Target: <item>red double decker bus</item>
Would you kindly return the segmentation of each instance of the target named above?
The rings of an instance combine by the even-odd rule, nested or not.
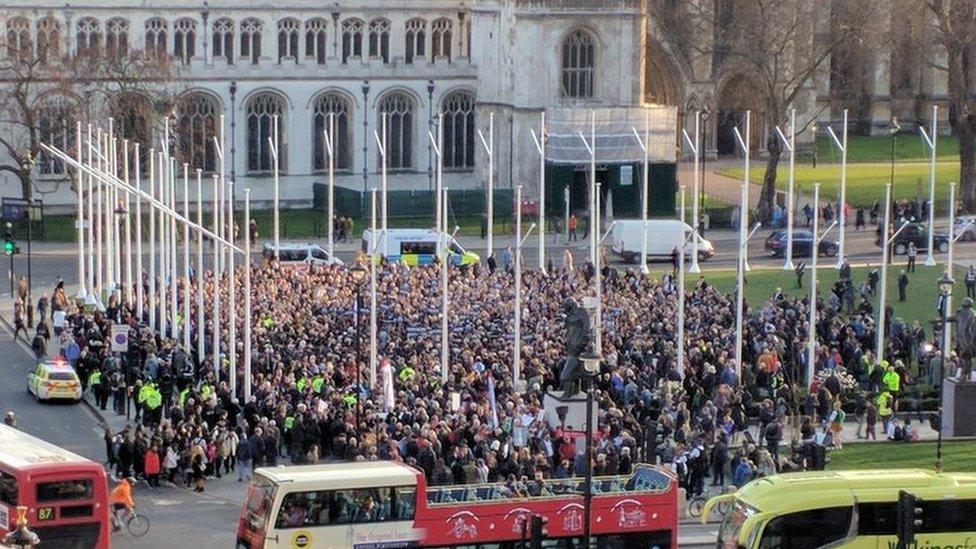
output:
[[[40,537],[42,549],[108,549],[110,545],[110,531],[108,514],[106,477],[102,465],[13,428],[0,425],[0,538],[15,527],[16,506],[27,506],[28,527]]]
[[[428,487],[423,472],[396,462],[361,462],[257,469],[252,480],[238,526],[237,547],[241,549],[309,547],[374,549],[392,547],[511,547],[529,539],[532,517],[540,517],[544,526],[546,546],[573,548],[583,544],[587,514],[583,479],[555,479],[530,482],[522,494],[501,483]],[[593,547],[631,549],[673,549],[677,547],[678,511],[677,479],[667,470],[640,464],[630,476],[595,477],[589,509],[589,536]]]

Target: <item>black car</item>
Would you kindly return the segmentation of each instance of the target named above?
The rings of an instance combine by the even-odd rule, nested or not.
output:
[[[810,257],[813,245],[813,235],[811,231],[803,230],[793,230],[793,255],[796,257]],[[786,254],[788,232],[785,230],[775,230],[765,241],[765,249],[771,252],[774,257],[782,257]],[[819,256],[835,257],[839,251],[839,247],[838,242],[821,239],[819,246]]]
[[[928,233],[925,225],[913,222],[909,222],[895,237],[891,242],[891,250],[894,255],[903,255],[907,253],[910,243],[914,243],[917,251],[925,251],[928,247]],[[933,234],[933,245],[936,250],[943,253],[948,251],[949,245],[949,240],[946,234],[938,233]],[[881,236],[881,226],[879,226],[876,232],[876,246],[882,247]],[[899,231],[895,225],[890,229],[892,233]]]

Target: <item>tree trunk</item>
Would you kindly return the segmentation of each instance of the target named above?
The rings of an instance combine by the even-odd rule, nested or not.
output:
[[[21,168],[19,175],[20,182],[22,190],[22,195],[24,200],[30,201],[32,197],[32,192],[30,176],[30,171],[26,171]]]
[[[959,194],[965,213],[976,213],[976,128],[971,121],[971,117],[964,117],[955,127],[959,143],[960,167]]]
[[[767,141],[767,146],[769,157],[766,166],[758,207],[759,220],[765,224],[772,220],[775,203],[777,171],[782,152],[781,144],[776,133],[771,133]]]

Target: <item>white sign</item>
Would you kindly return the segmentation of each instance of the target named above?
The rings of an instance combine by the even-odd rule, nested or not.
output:
[[[114,352],[121,352],[128,351],[129,345],[129,326],[122,324],[113,324],[111,331],[111,350]]]

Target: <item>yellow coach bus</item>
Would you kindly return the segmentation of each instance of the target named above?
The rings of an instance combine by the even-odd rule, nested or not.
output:
[[[896,526],[896,507],[900,489],[918,497],[921,523],[915,528],[915,548],[920,549],[976,549],[976,473],[940,474],[924,470],[865,470],[861,471],[826,471],[783,474],[754,480],[732,494],[726,494],[710,499],[702,513],[703,521],[715,505],[723,502],[731,504],[719,531],[717,547],[724,549],[808,549],[828,547],[895,549],[897,545]]]

